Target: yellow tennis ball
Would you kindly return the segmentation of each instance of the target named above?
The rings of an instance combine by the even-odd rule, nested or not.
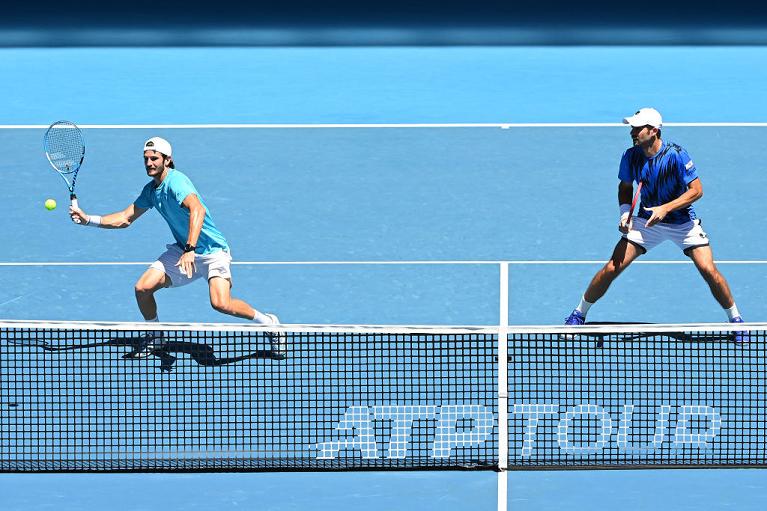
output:
[[[57,205],[56,201],[53,199],[47,199],[44,204],[46,209],[50,211],[55,209]]]

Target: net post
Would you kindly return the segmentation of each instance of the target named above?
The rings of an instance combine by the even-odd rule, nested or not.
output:
[[[499,285],[500,296],[499,305],[498,350],[498,366],[497,370],[498,378],[498,430],[499,434],[498,453],[498,474],[497,478],[498,494],[498,511],[507,511],[507,494],[508,490],[507,481],[508,455],[508,340],[509,314],[509,264],[506,260],[499,263],[500,280]]]

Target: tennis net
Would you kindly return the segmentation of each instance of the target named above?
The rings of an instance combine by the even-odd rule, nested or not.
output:
[[[578,327],[415,327],[286,325],[276,329],[287,337],[287,358],[278,357],[271,347],[277,333],[252,325],[43,322],[0,322],[0,471],[224,471],[267,470],[639,468],[661,466],[763,466],[767,459],[767,384],[765,380],[765,324],[737,326],[749,332],[748,344],[734,344],[730,325],[609,325]],[[148,355],[141,358],[122,358],[129,353]]]

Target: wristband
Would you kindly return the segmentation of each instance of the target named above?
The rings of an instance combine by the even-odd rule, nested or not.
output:
[[[621,217],[625,214],[629,213],[631,209],[631,206],[628,204],[620,204],[620,213]]]
[[[83,225],[87,226],[96,227],[100,227],[101,223],[102,217],[98,215],[89,215],[89,220]]]

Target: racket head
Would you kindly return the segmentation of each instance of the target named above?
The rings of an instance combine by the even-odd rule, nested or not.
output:
[[[44,136],[44,147],[46,155],[52,167],[58,172],[63,175],[76,173],[83,161],[85,153],[85,148],[84,139],[81,130],[73,123],[69,121],[57,121],[49,126]]]

